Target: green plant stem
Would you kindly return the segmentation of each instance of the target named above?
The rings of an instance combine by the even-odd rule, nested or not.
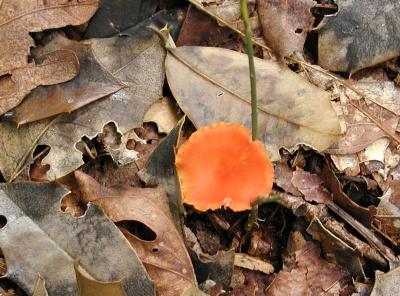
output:
[[[252,113],[251,111],[252,127],[252,137],[253,141],[258,140],[258,123],[257,102],[256,79],[254,60],[253,44],[252,39],[252,33],[249,20],[247,5],[247,0],[241,0],[240,3],[242,16],[245,28],[245,32],[246,40],[245,40],[247,52],[249,63],[250,81],[251,87],[251,107]]]

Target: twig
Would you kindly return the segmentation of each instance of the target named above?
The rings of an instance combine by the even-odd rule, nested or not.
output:
[[[249,69],[251,89],[251,107],[252,113],[251,111],[252,127],[252,137],[253,141],[258,140],[258,118],[257,101],[256,78],[254,59],[253,45],[252,38],[252,33],[250,25],[249,20],[247,5],[247,0],[240,0],[241,11],[245,28],[246,42],[246,46],[249,63]]]

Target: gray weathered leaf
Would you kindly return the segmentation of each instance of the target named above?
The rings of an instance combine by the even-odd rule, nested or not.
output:
[[[7,264],[7,277],[16,283],[28,293],[32,293],[35,287],[38,272],[46,279],[46,287],[49,295],[77,295],[76,280],[73,267],[73,260],[79,257],[82,268],[95,279],[103,281],[115,281],[123,279],[123,286],[129,295],[154,295],[153,285],[141,263],[134,252],[115,225],[110,221],[96,205],[90,205],[84,216],[76,218],[60,210],[60,200],[68,191],[62,187],[51,183],[18,183],[0,186],[0,212],[7,220],[7,225],[0,230],[0,246],[4,254]]]
[[[18,169],[19,164],[32,153],[37,144],[42,145],[49,145],[51,149],[49,153],[43,160],[43,164],[50,164],[50,169],[47,174],[49,179],[56,179],[73,171],[83,164],[82,153],[74,146],[85,136],[92,138],[102,131],[104,125],[113,121],[121,134],[126,134],[136,127],[141,126],[144,114],[151,104],[161,96],[164,79],[164,63],[165,52],[159,41],[158,37],[154,36],[149,38],[129,37],[117,37],[106,39],[97,39],[91,40],[93,53],[107,70],[128,86],[112,95],[88,105],[68,115],[61,116],[55,119],[54,123],[49,126],[40,122],[29,124],[21,129],[7,123],[0,123],[0,167],[4,176],[9,181]]]
[[[358,1],[354,0],[341,0],[339,3],[339,10],[337,15],[327,17],[326,25],[323,25],[319,31],[318,48],[318,62],[322,67],[333,71],[348,72],[353,72],[385,61],[400,55],[400,40],[398,32],[399,22],[400,2],[396,0],[383,0],[379,1],[371,0]]]
[[[251,126],[250,89],[247,55],[221,48],[199,47],[181,47],[173,50],[174,54],[168,54],[166,61],[167,78],[171,89],[178,103],[197,128],[219,121],[237,122],[249,127]],[[258,80],[257,87],[259,106],[259,126],[260,136],[266,145],[273,161],[279,158],[279,147],[285,147],[290,148],[298,144],[307,144],[321,151],[325,150],[337,140],[341,132],[339,121],[335,112],[332,107],[329,94],[321,90],[286,68],[281,67],[277,62],[256,59],[255,64]],[[175,57],[180,57],[189,64],[190,68]]]

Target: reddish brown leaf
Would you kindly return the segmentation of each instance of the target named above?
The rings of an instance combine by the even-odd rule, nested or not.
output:
[[[290,56],[293,52],[298,51],[302,52],[308,31],[312,29],[314,18],[310,10],[315,3],[311,0],[258,0],[258,12],[260,21],[262,25],[264,37],[267,43],[275,52],[279,57]]]
[[[167,197],[164,191],[157,189],[147,188],[132,188],[108,189],[102,186],[89,176],[81,172],[77,171],[75,175],[79,184],[83,199],[87,202],[94,201],[101,206],[108,217],[115,222],[120,222],[120,228],[135,250],[143,263],[152,279],[155,281],[157,295],[168,296],[173,296],[178,295],[187,288],[196,282],[193,268],[185,246],[171,219]],[[140,224],[155,234],[155,237],[138,237],[137,234],[126,228],[130,223],[129,221],[136,225]]]
[[[91,41],[79,42],[69,40],[59,35],[55,35],[50,45],[38,50],[39,53],[46,53],[53,50],[63,49],[73,53],[79,58],[80,70],[79,74],[75,79],[63,84],[37,88],[31,93],[15,111],[15,121],[18,125],[38,120],[62,113],[68,113],[96,100],[120,90],[124,85],[107,70],[102,65],[93,53],[93,46]]]
[[[17,106],[29,92],[40,85],[51,85],[61,83],[73,79],[79,72],[79,62],[74,52],[66,50],[58,50],[53,52],[49,52],[44,55],[37,57],[36,64],[32,63],[12,71],[12,75],[8,75],[0,76],[0,115]],[[43,104],[36,107],[43,109]]]
[[[62,27],[69,25],[79,25],[89,20],[98,8],[99,0],[95,0],[81,1],[77,0],[67,1],[63,0],[43,1],[6,0],[1,2],[0,11],[0,34],[1,38],[0,47],[0,75],[9,74],[13,76],[15,71],[17,76],[22,71],[26,72],[35,67],[35,63],[28,62],[29,49],[35,45],[33,40],[29,33],[32,32],[39,32],[43,30]],[[13,78],[13,83],[18,83],[14,92],[13,90],[15,103],[12,106],[9,101],[11,98],[0,104],[0,115],[13,107],[32,89],[37,86],[46,82],[44,79],[39,80],[38,75],[35,79],[27,84],[18,82],[19,78]],[[48,84],[63,82],[69,79],[59,80]],[[34,71],[43,71],[43,68]],[[47,80],[53,75],[49,74]],[[36,84],[31,83],[36,80]]]
[[[332,198],[328,191],[322,186],[323,180],[319,176],[315,174],[311,174],[299,168],[293,173],[292,183],[305,197],[306,201],[313,201],[326,204],[332,201]]]

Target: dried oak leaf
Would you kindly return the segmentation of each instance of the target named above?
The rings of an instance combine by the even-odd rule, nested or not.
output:
[[[108,217],[118,225],[123,233],[136,251],[139,257],[145,266],[149,274],[155,283],[157,295],[174,296],[196,283],[194,272],[188,253],[181,237],[174,225],[169,209],[167,196],[164,191],[152,188],[134,188],[108,189],[102,186],[89,176],[77,170],[75,175],[80,187],[80,189],[84,202],[93,201],[102,208]],[[145,238],[136,233],[132,233],[132,229],[127,228],[130,220],[145,226],[154,234],[145,239]]]
[[[7,272],[6,277],[18,284],[27,294],[32,294],[37,281],[37,274],[40,273],[46,281],[46,285],[49,295],[77,295],[77,286],[73,266],[74,259],[79,258],[82,268],[92,277],[102,281],[114,281],[122,279],[123,286],[129,295],[154,296],[153,284],[136,254],[115,225],[106,217],[98,206],[90,204],[84,216],[76,218],[67,213],[63,213],[60,209],[60,199],[68,193],[66,189],[53,183],[15,183],[0,186],[0,210],[8,223],[0,230],[0,247],[7,263]]]
[[[247,55],[225,49],[193,46],[173,49],[173,54],[169,53],[166,60],[166,72],[169,85],[174,96],[180,106],[197,128],[220,121],[239,123],[249,128],[251,124],[250,91],[250,83],[248,77],[248,64]],[[341,130],[338,118],[331,104],[329,94],[313,85],[300,76],[272,61],[255,59],[256,71],[259,101],[259,126],[260,136],[270,155],[271,160],[279,160],[279,147],[286,147],[291,148],[301,143],[309,145],[320,151],[325,150],[339,138]]]
[[[59,80],[63,77],[58,76],[59,82],[53,82],[57,77],[56,75],[53,80],[46,81],[45,77],[41,79],[31,73],[35,67],[35,63],[28,60],[30,48],[34,46],[34,41],[29,34],[31,32],[39,32],[48,29],[58,28],[70,25],[79,25],[88,21],[96,11],[99,4],[98,0],[79,1],[75,0],[67,2],[63,0],[47,1],[41,1],[6,0],[1,2],[0,11],[0,37],[2,35],[0,47],[0,75],[10,74],[11,77],[6,76],[6,80],[11,79],[8,83],[15,84],[15,89],[13,94],[14,100],[13,105],[10,104],[11,97],[0,105],[0,115],[19,103],[29,90],[41,84],[49,84],[61,82],[68,80]],[[26,76],[32,76],[33,80],[27,83],[31,86],[26,85]],[[24,73],[24,78],[21,80],[21,73]],[[19,72],[14,78],[14,71]],[[47,79],[51,78],[47,75]]]
[[[115,93],[66,115],[60,116],[51,121],[44,120],[24,125],[18,129],[11,123],[0,122],[0,168],[4,177],[8,180],[12,179],[26,164],[26,160],[32,153],[37,145],[47,145],[51,148],[49,153],[43,160],[42,164],[49,164],[50,168],[46,175],[50,181],[64,176],[73,171],[83,164],[82,153],[74,147],[83,137],[94,138],[108,122],[115,122],[119,132],[123,135],[127,134],[134,128],[142,125],[143,116],[151,104],[161,96],[164,79],[164,64],[165,52],[157,36],[143,37],[116,37],[105,39],[94,39],[89,41],[94,54],[106,69],[110,72],[119,80],[123,82],[128,86]],[[50,42],[47,46],[52,46]]]
[[[45,55],[35,57],[35,62],[23,67],[13,70],[11,75],[0,76],[0,115],[17,106],[30,91],[41,85],[52,85],[64,82],[73,79],[79,72],[79,62],[74,52],[66,50],[57,50],[55,51],[44,54]],[[37,108],[45,109],[42,105]]]
[[[295,259],[295,264],[293,268],[287,271],[283,270],[279,272],[277,276],[266,290],[267,295],[277,296],[296,295],[300,296],[305,295],[338,294],[341,287],[340,281],[344,279],[347,273],[339,267],[320,258],[320,249],[315,243],[306,243],[304,247],[294,253]]]
[[[384,0],[380,1],[366,0],[360,6],[360,2],[355,0],[343,0],[339,2],[339,10],[336,15],[326,17],[326,23],[319,29],[318,50],[318,63],[324,68],[333,71],[354,73],[358,70],[381,63],[397,56],[400,54],[399,48],[400,42],[398,31],[399,23],[397,15],[400,13],[400,3],[396,0]]]
[[[54,34],[49,44],[43,48],[39,48],[33,52],[34,55],[43,55],[56,50],[62,50],[70,52],[78,57],[80,68],[79,75],[72,80],[62,84],[44,87],[40,87],[31,92],[19,106],[15,108],[13,120],[19,125],[49,117],[62,113],[69,113],[86,105],[96,100],[116,92],[125,86],[125,85],[111,74],[107,69],[103,67],[93,48],[92,41],[78,42],[67,39],[60,35]]]
[[[274,50],[278,57],[282,58],[285,56],[289,56],[296,51],[302,52],[307,35],[308,32],[312,29],[314,21],[314,17],[310,10],[314,6],[315,2],[311,0],[257,0],[259,17],[263,30],[264,37],[268,46],[269,46]]]

